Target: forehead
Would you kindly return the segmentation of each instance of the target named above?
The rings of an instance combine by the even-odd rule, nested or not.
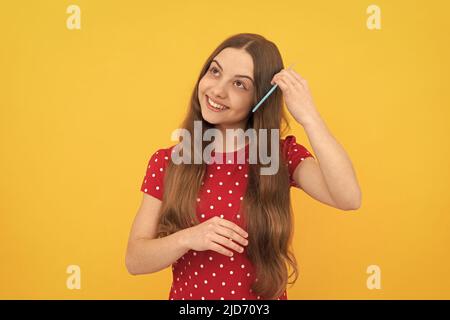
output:
[[[229,48],[224,48],[220,53],[216,55],[213,59],[217,60],[225,71],[226,72],[232,74],[240,74],[244,75],[253,76],[253,60],[250,54],[243,49]]]

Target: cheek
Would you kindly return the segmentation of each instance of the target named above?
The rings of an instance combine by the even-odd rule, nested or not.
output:
[[[199,94],[203,92],[204,90],[205,85],[204,84],[204,78],[203,78],[199,81],[198,88]]]
[[[247,112],[253,107],[252,104],[252,99],[250,95],[248,94],[242,94],[238,97],[237,98],[238,108],[240,112]]]
[[[199,82],[199,88],[200,86],[205,89],[206,88],[212,85],[213,84],[213,80],[209,79],[207,75],[203,76]]]
[[[231,101],[231,105],[233,106],[233,112],[234,118],[235,116],[237,120],[241,120],[249,115],[249,111],[250,113],[253,106],[251,106],[251,99],[245,96],[239,95],[235,95]]]

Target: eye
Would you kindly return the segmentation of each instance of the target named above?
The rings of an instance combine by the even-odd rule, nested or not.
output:
[[[218,73],[219,71],[216,67],[212,66],[211,68],[210,66],[209,72],[214,75],[215,75],[216,70]],[[236,83],[239,83],[243,86],[239,86],[237,87],[245,90],[247,90],[247,89],[243,82],[239,81],[236,81]]]
[[[247,89],[246,88],[242,82],[240,81],[236,81],[236,83],[238,83],[242,84],[242,87],[239,88]]]
[[[210,71],[210,73],[214,74],[214,71],[218,71],[219,70],[215,67],[211,67],[209,71]]]

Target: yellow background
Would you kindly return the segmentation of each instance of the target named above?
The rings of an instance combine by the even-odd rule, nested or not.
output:
[[[171,145],[170,135],[183,117],[200,68],[211,51],[228,36],[242,32],[258,33],[275,42],[282,53],[285,65],[296,62],[295,70],[308,80],[316,106],[336,139],[343,145],[353,162],[363,193],[362,208],[353,212],[341,211],[317,202],[298,189],[291,190],[296,219],[294,246],[301,273],[296,285],[288,289],[289,299],[450,299],[449,135],[449,5],[447,1],[221,1],[5,1],[0,12],[0,127],[1,131],[0,188],[0,298],[59,299],[167,299],[171,282],[171,268],[150,275],[132,276],[125,271],[124,256],[130,226],[142,198],[140,188],[149,157],[156,149]],[[73,264],[81,266],[81,290],[69,290],[66,286],[66,267]],[[66,8],[72,3],[81,7],[81,30],[68,30]],[[368,30],[366,8],[373,3],[381,8],[381,30]],[[368,265],[378,265],[381,269],[381,290],[369,290],[366,285]],[[302,127],[291,119],[292,134],[314,153]]]

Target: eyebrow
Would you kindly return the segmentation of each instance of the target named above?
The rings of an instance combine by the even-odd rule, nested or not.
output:
[[[254,85],[254,81],[253,80],[250,76],[244,75],[235,75],[235,77],[247,78],[252,81],[253,86]],[[222,67],[217,60],[216,61],[215,59],[211,61],[214,62],[219,66],[222,71],[223,71],[223,68]]]

